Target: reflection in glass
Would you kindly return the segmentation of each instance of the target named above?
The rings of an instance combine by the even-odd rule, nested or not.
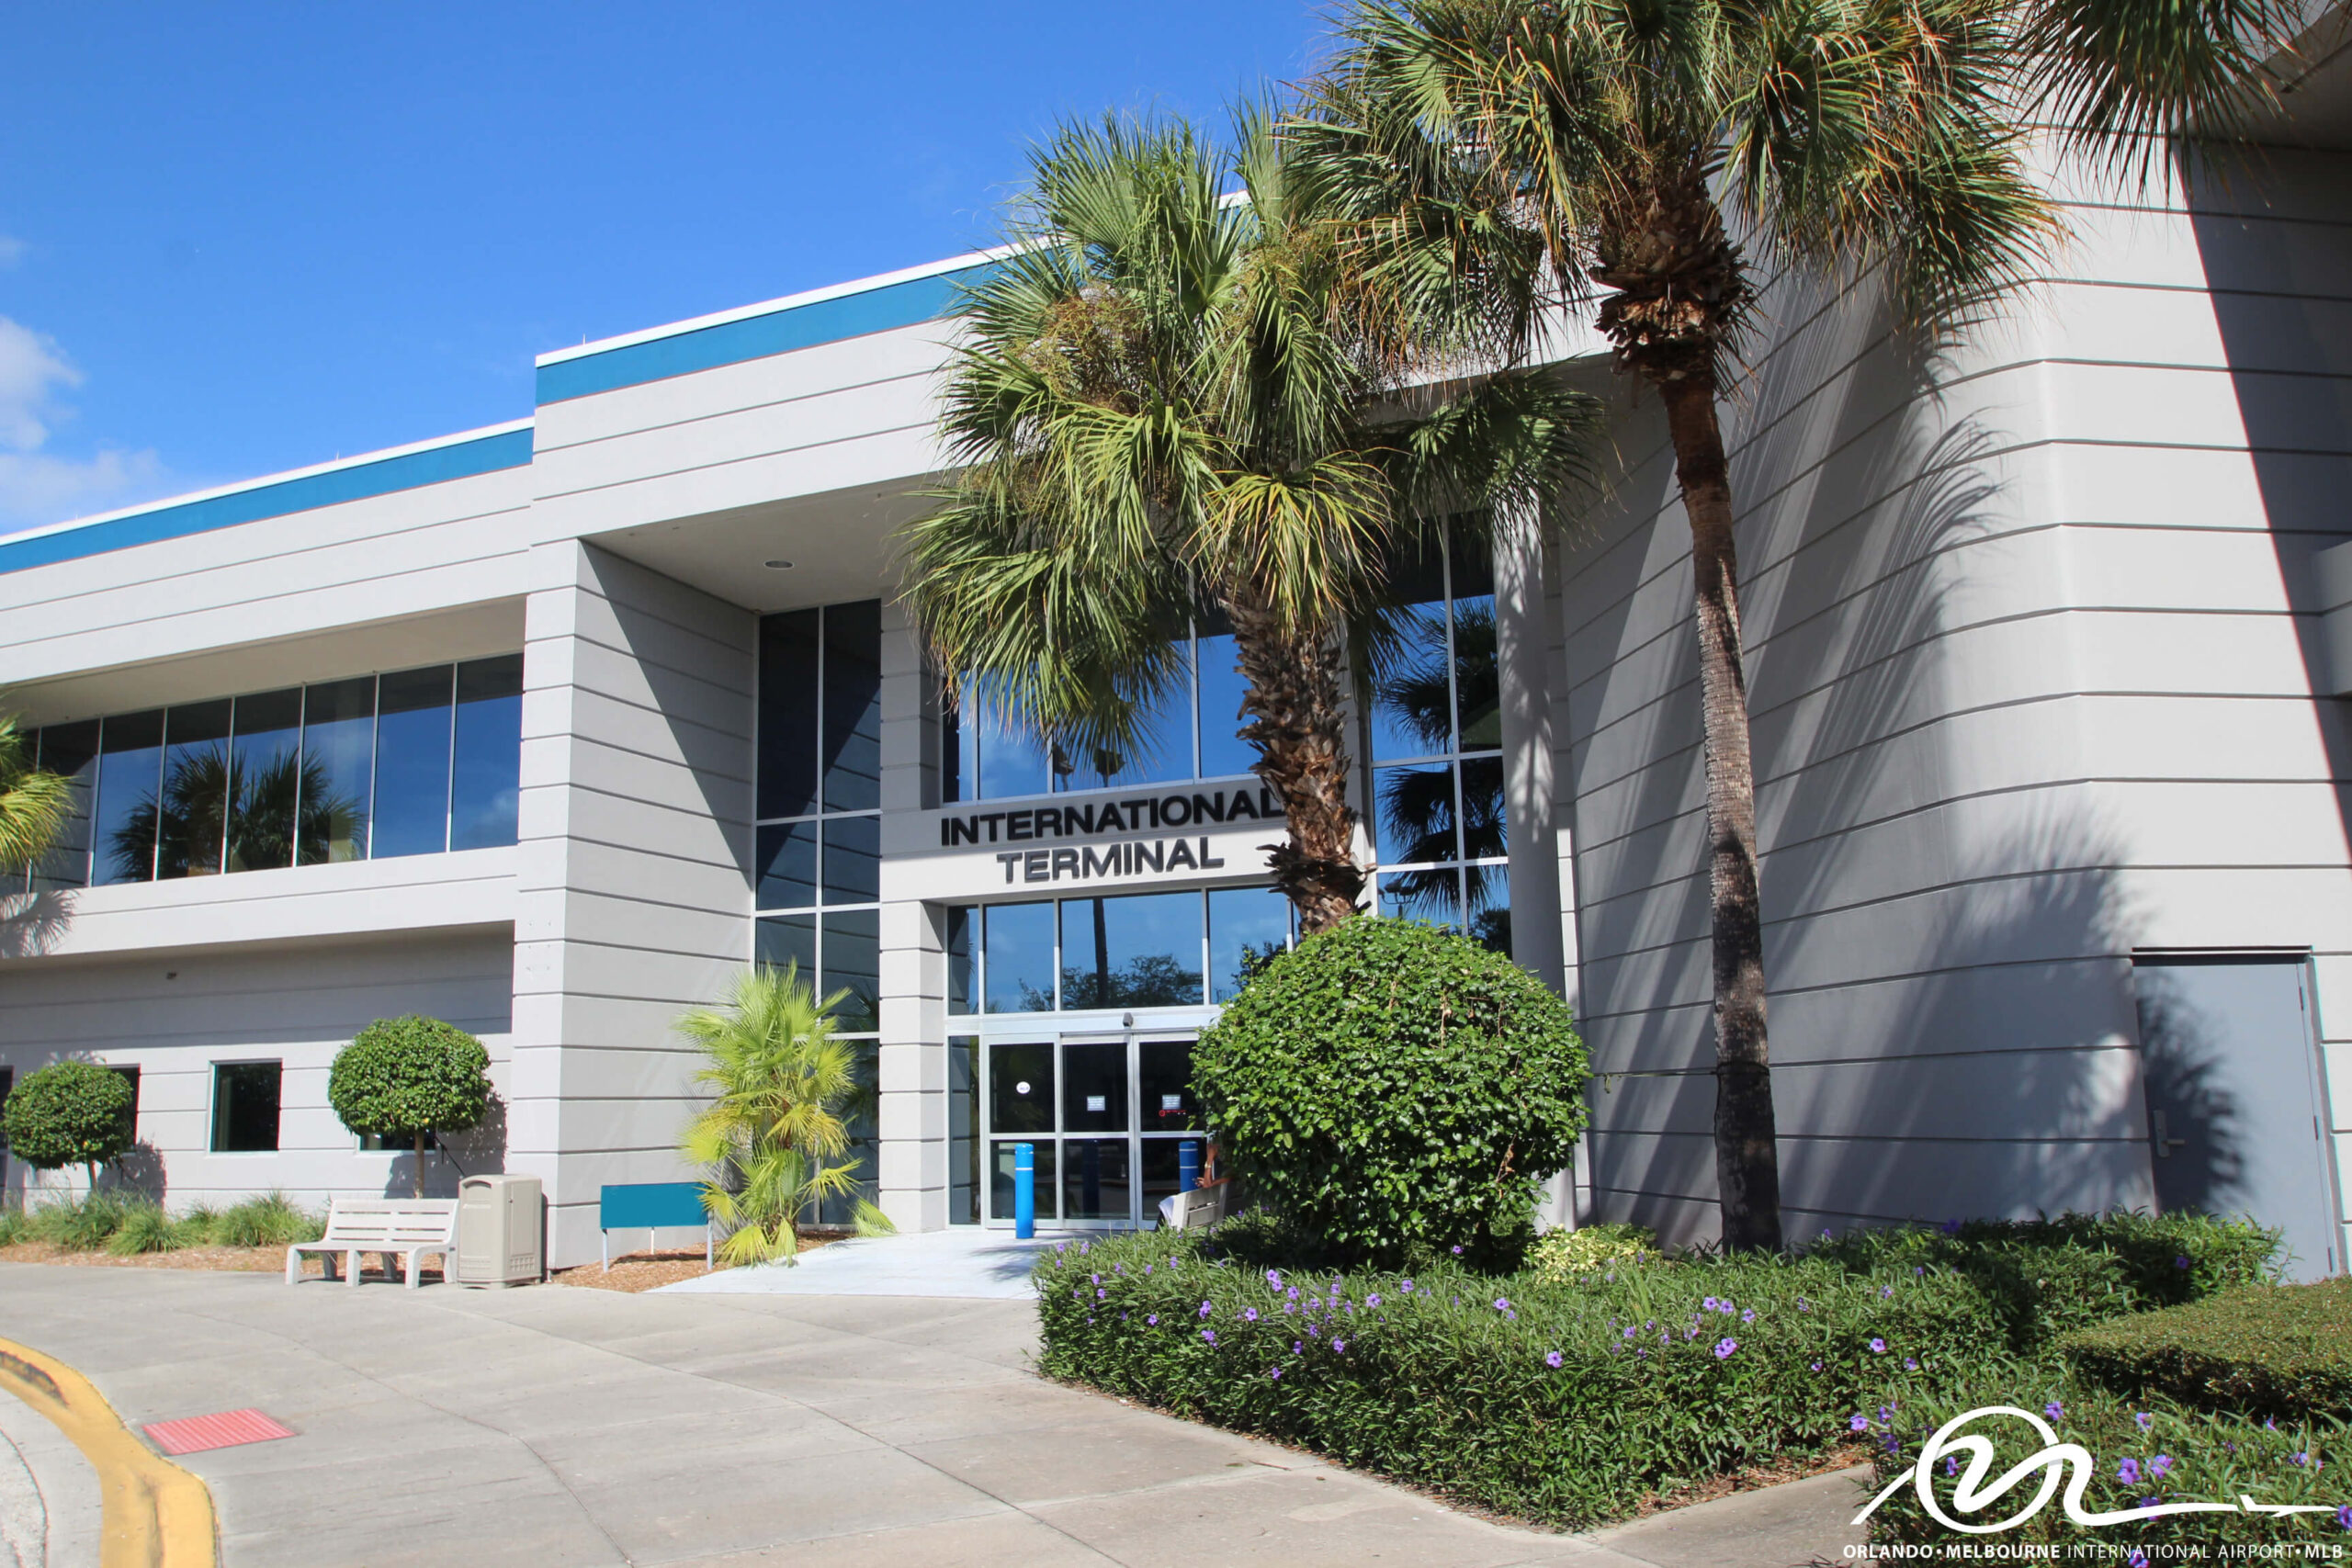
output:
[[[823,823],[823,902],[831,904],[876,901],[878,897],[879,817],[831,818]]]
[[[949,1177],[948,1221],[953,1224],[978,1224],[978,1129],[979,1125],[978,1043],[976,1037],[956,1036],[947,1041]]]
[[[824,612],[822,798],[825,810],[861,810],[879,807],[880,659],[880,606],[878,599],[830,606]]]
[[[1459,763],[1462,795],[1462,825],[1463,852],[1465,859],[1501,858],[1509,852],[1503,760],[1500,756],[1470,757]]]
[[[1128,1143],[1123,1139],[1064,1139],[1061,1151],[1062,1219],[1126,1221],[1132,1216],[1128,1166]]]
[[[229,788],[230,815],[226,863],[231,872],[287,867],[294,863],[297,810],[314,810],[322,779],[308,780],[300,750],[302,692],[298,687],[238,698],[234,704]]]
[[[763,917],[756,921],[754,963],[782,970],[795,965],[801,979],[812,981],[817,973],[816,937],[816,915],[808,914]]]
[[[1201,776],[1210,778],[1248,773],[1259,761],[1256,750],[1238,734],[1245,720],[1240,708],[1248,685],[1238,668],[1236,641],[1218,617],[1203,621],[1197,641],[1198,699],[1197,704]]]
[[[1141,1130],[1148,1132],[1198,1131],[1203,1124],[1192,1083],[1192,1061],[1194,1043],[1189,1039],[1140,1041],[1137,1045]]]
[[[521,654],[469,661],[457,666],[449,840],[453,851],[515,843],[518,819],[520,742],[523,675]]]
[[[1287,949],[1290,934],[1290,906],[1285,897],[1270,888],[1215,889],[1208,894],[1210,970],[1214,1003],[1227,1002],[1275,955]]]
[[[1507,867],[1499,864],[1473,864],[1464,868],[1469,908],[1468,933],[1488,949],[1507,957],[1511,955],[1511,914]]]
[[[1378,803],[1380,824],[1380,858],[1385,864],[1398,865],[1453,862],[1461,855],[1454,829],[1454,771],[1451,763],[1437,763],[1378,769],[1374,776],[1374,796]]]
[[[1382,874],[1378,876],[1380,910],[1384,916],[1412,919],[1459,929],[1460,917],[1459,869],[1451,866],[1429,870]]]
[[[315,776],[316,789],[307,789],[297,863],[305,864],[368,858],[374,768],[376,678],[368,676],[309,686],[305,689],[302,752],[306,779]]]
[[[1202,1000],[1200,896],[1193,892],[1068,900],[1062,904],[1062,1006],[1066,1010],[1198,1004]]]
[[[956,793],[963,801],[1046,794],[1053,787],[1052,773],[1043,746],[1013,728],[974,682],[965,682],[956,704],[957,763],[960,773]]]
[[[220,873],[229,799],[228,750],[232,704],[222,699],[175,706],[167,711],[163,781],[159,803],[150,808],[156,818],[156,875],[165,879]]]
[[[1389,566],[1385,580],[1394,604],[1374,650],[1376,671],[1368,717],[1372,757],[1379,761],[1442,754],[1451,750],[1452,713],[1445,680],[1446,645],[1444,560],[1435,539],[1419,540]]]
[[[278,1062],[217,1063],[214,1071],[212,1125],[209,1145],[212,1152],[274,1152],[278,1150],[282,1066]]]
[[[1456,706],[1463,750],[1495,749],[1501,745],[1499,686],[1493,600],[1485,598],[1471,600],[1457,599],[1453,605]]]
[[[762,818],[804,815],[813,808],[816,799],[819,688],[818,639],[820,611],[808,609],[763,616],[760,624],[757,814]]]
[[[440,852],[447,849],[451,721],[454,666],[443,665],[381,675],[377,739],[372,859]]]
[[[1013,1176],[1016,1145],[1009,1140],[991,1143],[990,1218],[1005,1220],[1014,1219]],[[1034,1195],[1035,1217],[1041,1222],[1057,1217],[1055,1146],[1049,1138],[1034,1143]]]
[[[1053,1010],[1055,907],[1049,903],[989,907],[983,910],[983,970],[987,1012],[1044,1011]]]
[[[755,829],[756,908],[793,908],[816,903],[818,823],[812,819],[798,822],[763,826]]]
[[[160,709],[107,718],[103,723],[94,831],[96,849],[93,880],[99,885],[149,881],[154,878],[156,809],[163,760],[164,714]]]
[[[1082,1132],[1125,1132],[1127,1126],[1126,1043],[1123,1041],[1102,1043],[1075,1043],[1063,1045],[1063,1130]]]
[[[944,945],[947,973],[947,1009],[951,1014],[968,1014],[974,1010],[974,950],[976,910],[960,906],[945,909]]]
[[[822,997],[845,988],[849,994],[834,1008],[838,1028],[850,1032],[871,1032],[878,1028],[878,909],[829,910],[822,915],[821,980],[818,992]]]
[[[56,838],[33,870],[31,885],[35,890],[77,887],[86,885],[91,874],[92,810],[96,783],[99,724],[95,719],[47,727],[40,732],[38,763],[43,770],[69,780],[71,804]]]
[[[1057,758],[1054,772],[1054,788],[1058,791],[1079,791],[1126,786],[1193,777],[1193,721],[1189,674],[1155,705],[1136,714],[1136,737],[1125,750],[1101,750]]]
[[[989,1102],[991,1130],[1000,1133],[1051,1133],[1054,1129],[1054,1046],[1048,1043],[994,1043],[989,1046]]]
[[[852,1054],[852,1087],[839,1108],[848,1134],[848,1146],[833,1164],[848,1168],[854,1173],[854,1189],[847,1193],[826,1196],[819,1204],[816,1218],[819,1224],[845,1227],[855,1224],[857,1203],[878,1200],[878,1043],[870,1040],[847,1042]]]
[[[1148,1226],[1160,1201],[1179,1190],[1182,1151],[1185,1143],[1195,1145],[1195,1159],[1205,1160],[1205,1139],[1146,1137],[1140,1143],[1140,1172],[1144,1219]]]

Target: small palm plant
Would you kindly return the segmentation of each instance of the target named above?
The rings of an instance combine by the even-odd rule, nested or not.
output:
[[[843,1160],[851,1137],[842,1112],[860,1093],[852,1047],[836,1036],[833,1010],[848,994],[844,989],[820,1000],[792,964],[781,971],[761,964],[740,975],[724,1006],[690,1010],[674,1026],[707,1058],[695,1079],[717,1095],[689,1125],[679,1145],[684,1159],[713,1173],[704,1185],[705,1210],[728,1234],[718,1251],[730,1265],[750,1265],[793,1258],[798,1247],[796,1222],[827,1200],[856,1196],[858,1164]],[[860,1233],[888,1232],[891,1224],[871,1201],[858,1201],[856,1213]]]

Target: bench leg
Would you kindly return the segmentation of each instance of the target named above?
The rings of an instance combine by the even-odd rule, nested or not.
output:
[[[300,1253],[295,1247],[289,1247],[287,1255],[285,1273],[285,1282],[289,1285],[298,1282],[300,1272]]]
[[[324,1252],[321,1254],[324,1279],[329,1282],[334,1282],[338,1277],[337,1255],[332,1252]]]
[[[352,1249],[345,1254],[345,1275],[344,1282],[347,1287],[356,1287],[359,1280],[361,1267],[362,1253]]]
[[[406,1258],[405,1289],[413,1290],[420,1288],[420,1276],[422,1252],[411,1251]]]

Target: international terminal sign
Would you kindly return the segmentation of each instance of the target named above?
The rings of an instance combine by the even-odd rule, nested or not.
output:
[[[1272,792],[1253,779],[1192,785],[1151,785],[1014,802],[973,802],[885,819],[883,873],[885,899],[999,898],[1255,877],[1267,871],[1269,850],[1287,835],[1281,801]]]

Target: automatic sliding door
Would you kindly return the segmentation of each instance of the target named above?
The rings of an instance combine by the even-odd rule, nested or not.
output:
[[[1014,1145],[1022,1141],[1034,1144],[1035,1152],[1035,1213],[1041,1222],[1057,1218],[1055,1154],[1056,1046],[1048,1043],[990,1043],[987,1048],[990,1188],[989,1220],[1012,1220]]]

